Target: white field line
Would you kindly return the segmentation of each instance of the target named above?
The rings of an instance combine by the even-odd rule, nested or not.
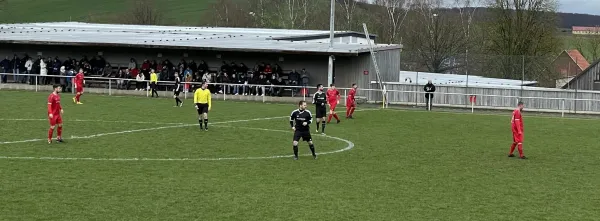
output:
[[[72,121],[79,122],[93,122],[116,123],[126,123],[149,124],[172,124],[172,126],[166,126],[160,127],[129,130],[114,132],[96,134],[92,135],[82,136],[72,136],[68,139],[87,139],[105,136],[110,135],[114,135],[130,133],[148,131],[183,127],[196,126],[197,124],[171,123],[142,122],[134,121],[116,121],[94,120],[86,120],[76,119],[67,121],[68,122]],[[281,117],[257,118],[253,119],[228,121],[211,123],[211,125],[217,124],[236,123],[252,121],[269,120],[274,119],[287,118],[287,116],[283,116]],[[0,145],[7,144],[25,143],[32,142],[38,142],[47,140],[45,139],[41,139],[31,139],[15,141],[0,141]],[[0,121],[45,121],[48,119],[0,119]],[[380,110],[382,109],[361,109],[354,112],[367,111]]]
[[[73,120],[67,120],[64,122],[92,122],[111,123],[122,123],[141,124],[148,124],[167,125],[180,125],[185,123],[178,123],[158,122],[150,122],[130,121],[117,121],[97,120],[89,120],[75,119]],[[0,119],[0,121],[46,121],[49,119]]]
[[[0,156],[0,159],[34,159],[57,160],[100,160],[123,161],[145,160],[148,161],[160,161],[203,160],[230,160],[253,159],[263,159],[286,158],[294,156],[292,155],[287,155],[283,156],[256,157],[228,158],[211,158],[183,159],[161,159],[139,158],[72,158],[50,157],[18,157]],[[124,123],[155,124],[174,124],[171,126],[165,126],[161,127],[140,129],[96,134],[95,135],[81,136],[71,136],[71,139],[87,139],[110,135],[122,134],[146,131],[159,130],[164,129],[197,126],[197,124],[169,123],[144,122],[128,121],[115,121],[93,120],[84,120],[77,119],[69,121],[88,122]],[[286,118],[289,116],[282,116],[280,117],[258,118],[252,119],[227,121],[211,123],[211,125],[219,124],[236,123],[265,120]],[[342,149],[334,151],[320,153],[321,155],[341,152],[349,150],[353,148],[354,144],[350,141],[341,138],[330,136],[325,136],[325,137],[346,142],[348,146]],[[0,145],[22,143],[46,141],[44,139],[30,139],[26,140],[0,142]],[[48,119],[0,119],[0,121],[44,121]],[[371,108],[369,109],[360,109],[354,111],[356,112],[366,111],[383,110],[378,108]],[[247,129],[251,129],[269,131],[287,132],[288,131],[254,128],[244,128]]]
[[[114,135],[132,133],[137,132],[157,130],[173,128],[177,128],[195,126],[199,124],[177,124],[175,125],[149,128],[121,131],[115,132],[103,133],[85,136],[72,136],[68,139],[87,139],[100,137],[110,135]],[[214,124],[239,123],[244,122],[255,121],[266,120],[286,118],[287,116],[279,117],[260,118],[241,120],[235,120],[229,121],[217,122],[211,123]],[[44,141],[47,139],[27,139],[29,140],[11,141],[0,142],[0,145],[5,144],[13,144],[18,143],[35,142]]]
[[[274,155],[276,156],[252,157],[231,157],[209,158],[85,158],[63,157],[22,157],[0,156],[0,159],[9,159],[32,160],[58,160],[69,161],[67,160],[76,161],[210,161],[233,160],[254,160],[267,159],[290,158],[295,155]],[[332,151],[320,152],[316,151],[318,155],[324,155],[338,153],[350,150],[354,148],[354,143],[348,140],[337,137],[325,135],[320,135],[323,137],[340,141],[344,142],[348,145],[344,148]],[[256,130],[278,132],[290,132],[292,131],[257,128],[245,127],[223,126],[215,126],[218,127],[227,127],[245,129],[252,130]],[[265,120],[283,118],[281,117],[277,117],[275,118],[262,118]],[[300,156],[309,156],[312,154],[304,154]],[[227,123],[233,123],[232,121]]]

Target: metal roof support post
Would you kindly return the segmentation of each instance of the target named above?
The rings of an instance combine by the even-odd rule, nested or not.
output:
[[[329,50],[333,49],[334,42],[335,18],[335,0],[331,0],[330,7],[331,7],[330,18],[330,35]],[[334,59],[333,55],[329,55],[328,70],[328,86],[332,84],[333,82],[333,71]]]
[[[331,54],[328,58],[328,82],[327,86],[328,86],[334,83],[333,80],[334,62],[334,56],[332,55]]]

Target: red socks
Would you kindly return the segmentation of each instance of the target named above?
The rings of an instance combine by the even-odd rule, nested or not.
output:
[[[75,98],[76,98],[76,102],[80,102],[80,98],[81,94],[77,94]]]
[[[54,129],[50,128],[48,132],[48,140],[51,140],[54,132]]]
[[[513,143],[511,146],[510,150],[509,155],[514,153],[514,151],[517,145],[516,143]]]
[[[518,146],[518,150],[520,157],[523,157],[524,156],[523,151],[523,147],[521,143],[519,143]]]
[[[353,107],[352,106],[350,112],[349,116],[352,116],[354,112],[355,108]]]
[[[331,113],[328,117],[327,123],[331,123],[330,122],[333,116],[337,121],[341,121],[340,120],[336,113],[332,114]]]
[[[62,138],[62,126],[59,126],[57,129],[57,138],[60,138],[58,139]]]
[[[351,109],[352,109],[350,106],[349,108],[347,108],[346,113],[346,117],[347,119],[350,115]]]

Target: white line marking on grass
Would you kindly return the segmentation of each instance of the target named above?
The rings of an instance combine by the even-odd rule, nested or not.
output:
[[[90,120],[74,119],[72,120],[65,120],[65,122],[92,122],[111,123],[124,123],[141,124],[145,124],[170,125],[180,125],[185,123],[178,123],[158,122],[150,122],[130,121],[117,121],[97,120]],[[46,121],[49,119],[0,119],[0,121]]]
[[[68,139],[87,139],[105,136],[108,135],[114,135],[130,133],[146,131],[159,130],[163,129],[176,128],[184,127],[197,126],[197,124],[175,124],[177,125],[159,127],[129,130],[114,132],[96,134],[92,135],[82,136],[72,136]],[[216,124],[237,123],[255,121],[266,120],[286,118],[286,116],[281,117],[257,118],[252,119],[240,120],[225,121],[221,122],[216,122],[212,123],[212,125]],[[6,141],[4,142],[0,141],[0,145],[5,144],[25,143],[30,142],[36,142],[43,141],[46,139],[27,139],[29,140],[11,141]]]
[[[65,157],[36,157],[0,156],[0,159],[34,160],[51,160],[74,161],[210,161],[233,160],[256,160],[267,159],[290,158],[295,155],[274,155],[276,156],[252,157],[231,157],[209,158],[87,158]],[[325,135],[320,135],[323,137],[344,142],[348,145],[344,148],[332,151],[321,152],[317,152],[318,155],[324,155],[338,153],[350,150],[354,148],[354,143],[345,139],[337,137]],[[288,133],[292,131],[257,128],[226,126],[215,126],[218,127],[227,127],[245,129],[278,132],[284,132]],[[262,118],[263,120],[283,118],[284,117],[276,117],[274,118]],[[226,122],[217,122],[220,123],[235,123],[230,121]],[[304,154],[300,156],[311,156],[311,154]],[[259,119],[254,119],[250,120],[245,120],[240,122],[256,120]]]

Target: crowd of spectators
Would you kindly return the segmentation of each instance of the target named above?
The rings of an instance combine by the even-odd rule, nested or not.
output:
[[[0,66],[2,69],[3,73],[28,74],[41,75],[37,79],[37,84],[43,85],[54,84],[60,84],[70,86],[71,82],[69,77],[75,75],[79,69],[83,69],[85,73],[92,74],[101,74],[105,71],[111,70],[110,64],[101,56],[94,56],[91,60],[86,56],[79,60],[69,57],[61,61],[58,56],[54,58],[38,56],[36,59],[25,54],[22,58],[15,54],[12,58],[6,56],[4,60],[0,61]],[[13,82],[20,83],[27,83],[32,85],[36,83],[36,78],[24,75],[13,75],[12,78]],[[3,75],[0,79],[1,83],[7,83],[9,79],[7,75]],[[66,78],[57,78],[52,76],[69,76]]]
[[[37,83],[42,85],[47,84],[62,84],[69,88],[71,83],[69,76],[73,76],[82,68],[86,76],[93,76],[117,78],[117,89],[123,89],[146,90],[145,80],[149,79],[150,74],[153,70],[158,75],[159,81],[174,81],[175,73],[185,82],[199,82],[238,84],[234,86],[211,85],[210,90],[214,93],[222,93],[240,95],[263,95],[263,90],[255,85],[273,85],[264,89],[265,95],[281,96],[283,90],[277,86],[289,85],[294,86],[305,86],[309,84],[309,74],[304,68],[299,72],[295,70],[285,71],[279,64],[258,63],[250,69],[245,63],[227,62],[223,61],[221,65],[212,67],[203,60],[198,63],[192,60],[181,59],[177,65],[167,59],[160,62],[153,60],[143,60],[140,64],[135,58],[131,58],[128,64],[124,64],[114,67],[101,56],[95,56],[90,59],[85,56],[79,60],[68,58],[62,61],[57,57],[53,58],[49,57],[45,58],[40,56],[35,59],[26,54],[21,58],[15,54],[12,59],[8,57],[1,61],[0,65],[5,73],[20,73],[40,75]],[[24,76],[15,76],[13,82],[35,84],[35,78]],[[1,78],[3,83],[7,83],[7,75]],[[67,78],[52,78],[58,75],[67,76]],[[193,86],[186,85],[187,90],[194,90]]]

